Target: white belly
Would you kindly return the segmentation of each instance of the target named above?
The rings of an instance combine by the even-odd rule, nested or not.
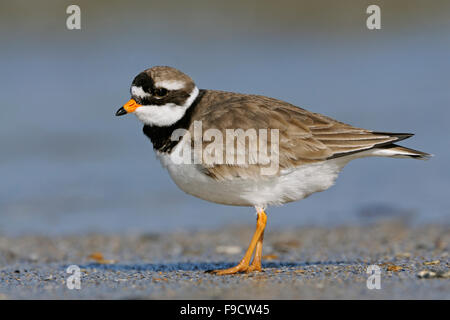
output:
[[[312,164],[305,165],[281,172],[280,176],[266,177],[259,180],[237,178],[232,180],[226,180],[218,181],[202,173],[195,164],[175,164],[171,159],[170,155],[159,154],[160,162],[166,167],[177,186],[185,192],[202,199],[222,204],[241,206],[252,206],[265,207],[269,205],[278,205],[289,202],[303,199],[313,193],[326,190],[333,185],[340,171],[350,159],[345,157],[320,162]]]

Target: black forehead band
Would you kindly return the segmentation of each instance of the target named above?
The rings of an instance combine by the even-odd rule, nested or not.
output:
[[[146,92],[150,93],[152,92],[154,88],[154,84],[153,80],[146,72],[142,72],[135,77],[132,83],[132,86],[141,87]]]

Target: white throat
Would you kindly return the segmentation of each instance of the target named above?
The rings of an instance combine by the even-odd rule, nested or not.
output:
[[[169,126],[175,123],[183,117],[187,109],[190,107],[197,97],[199,93],[199,89],[195,87],[190,94],[188,99],[186,100],[184,104],[180,106],[173,103],[169,103],[164,105],[151,105],[141,106],[136,109],[134,113],[138,119],[146,125],[162,127],[165,126]]]

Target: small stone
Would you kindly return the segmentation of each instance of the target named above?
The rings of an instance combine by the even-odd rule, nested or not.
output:
[[[296,270],[293,272],[300,274],[302,274],[306,273],[306,270],[300,269]]]
[[[281,273],[284,271],[282,270],[275,270],[274,273]]]
[[[381,266],[381,267],[393,265],[393,263],[391,262],[385,262],[378,265]]]
[[[432,260],[434,261],[429,261],[422,263],[425,265],[435,265],[440,264],[440,260]]]
[[[53,277],[54,276],[50,275],[42,280],[47,281],[49,281],[53,279]]]
[[[420,270],[422,271],[418,272],[417,276],[422,279],[426,279],[435,278],[437,275],[437,273],[433,271],[429,270]]]
[[[112,260],[108,260],[104,259],[103,254],[99,252],[94,252],[88,256],[88,259],[94,260],[96,263],[101,264],[113,264],[117,262],[118,261]]]
[[[450,271],[445,271],[447,272],[438,272],[437,276],[440,278],[444,278],[446,279],[450,278]]]
[[[450,271],[445,271],[447,272],[442,271],[424,270],[423,270],[419,272],[417,276],[420,278],[430,279],[431,278],[442,278],[446,279],[450,278]]]
[[[403,267],[396,265],[390,265],[387,267],[387,271],[391,271],[396,272],[403,270]]]

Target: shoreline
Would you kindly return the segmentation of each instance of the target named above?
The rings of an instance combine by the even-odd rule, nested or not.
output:
[[[450,241],[450,227],[442,225],[411,226],[398,222],[384,222],[366,226],[345,226],[333,228],[320,227],[271,230],[266,234],[263,255],[263,272],[230,276],[218,276],[205,273],[209,269],[230,267],[240,260],[253,233],[254,227],[227,227],[219,230],[123,235],[90,234],[52,237],[36,236],[0,237],[0,299],[259,299],[450,299],[449,265],[448,252]],[[377,265],[381,272],[381,290],[371,290],[367,288],[367,268],[371,265]],[[81,290],[71,290],[67,288],[67,280],[72,275],[65,271],[69,265],[79,265]]]

